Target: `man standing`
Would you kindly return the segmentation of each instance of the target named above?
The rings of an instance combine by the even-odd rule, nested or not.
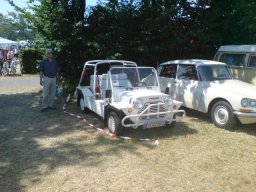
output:
[[[58,78],[59,68],[59,66],[57,60],[53,58],[53,53],[52,49],[47,49],[46,52],[47,58],[43,60],[40,64],[39,71],[40,69],[40,85],[43,85],[43,91],[42,110],[40,111],[44,112],[48,110],[49,109],[56,109],[55,105],[54,107],[54,102],[56,87],[56,82]]]

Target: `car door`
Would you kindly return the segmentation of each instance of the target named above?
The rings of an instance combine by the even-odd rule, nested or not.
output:
[[[196,67],[195,65],[187,64],[179,64],[177,70],[177,78],[175,83],[177,94],[177,100],[182,101],[184,106],[194,109],[198,110],[201,98],[202,92],[202,86],[199,80],[197,72]]]
[[[160,81],[161,92],[166,93],[172,96],[173,99],[178,100],[177,87],[176,80],[177,68],[177,64],[166,64],[162,66],[157,70],[159,70],[159,83]]]

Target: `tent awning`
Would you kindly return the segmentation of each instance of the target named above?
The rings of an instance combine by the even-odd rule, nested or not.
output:
[[[4,49],[8,49],[12,47],[17,48],[18,48],[18,42],[7,39],[0,37],[0,48]]]

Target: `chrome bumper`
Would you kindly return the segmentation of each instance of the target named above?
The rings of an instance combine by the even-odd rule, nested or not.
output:
[[[237,111],[234,112],[234,113],[242,124],[251,124],[256,123],[256,113],[245,113]]]
[[[184,110],[178,110],[159,112],[160,111],[153,113],[146,113],[150,108],[150,107],[163,105],[163,103],[159,103],[157,104],[151,104],[146,107],[143,111],[138,114],[132,115],[128,115],[123,118],[121,122],[122,126],[125,127],[136,127],[144,125],[150,123],[157,123],[164,122],[168,124],[169,124],[174,121],[180,121],[186,114]],[[134,123],[125,124],[125,120],[126,120],[129,119]],[[173,116],[176,114],[180,114],[176,116],[175,115],[175,119],[173,119]],[[165,115],[165,117],[160,117],[161,115]],[[154,118],[151,118],[152,117]]]

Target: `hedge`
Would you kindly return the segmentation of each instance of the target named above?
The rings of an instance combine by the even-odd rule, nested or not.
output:
[[[40,72],[39,71],[38,69],[40,61],[44,58],[45,53],[45,49],[44,48],[40,49],[30,48],[24,48],[26,49],[21,49],[19,56],[22,62],[23,67],[22,69],[22,73],[32,74]]]

